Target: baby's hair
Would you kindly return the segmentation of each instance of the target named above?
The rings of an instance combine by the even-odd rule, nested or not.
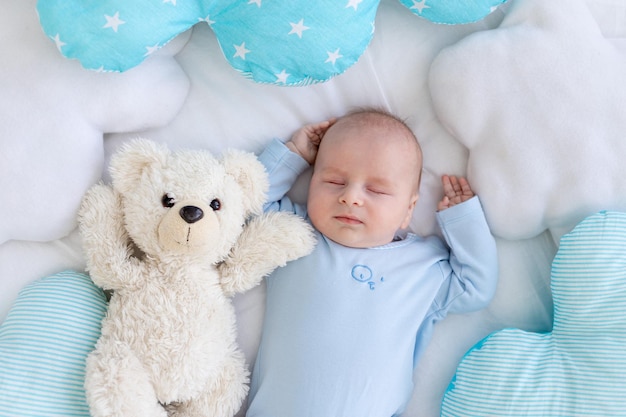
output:
[[[408,125],[406,121],[395,114],[381,107],[371,106],[373,107],[358,107],[353,109],[339,119],[348,119],[354,117],[358,119],[361,118],[367,118],[367,116],[379,116],[378,120],[383,120],[397,123],[402,127],[417,141],[417,139],[411,128]]]
[[[361,122],[370,123],[375,123],[381,125],[386,125],[390,127],[398,127],[402,129],[407,133],[409,138],[414,139],[417,161],[420,168],[418,173],[416,186],[418,191],[421,180],[422,162],[423,157],[421,147],[415,134],[405,120],[387,110],[380,107],[360,107],[352,110],[343,116],[338,118],[337,122],[344,121],[352,121],[357,123]]]

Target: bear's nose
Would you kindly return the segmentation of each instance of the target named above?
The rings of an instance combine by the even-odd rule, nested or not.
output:
[[[201,208],[193,206],[185,206],[180,209],[179,213],[183,220],[188,223],[191,224],[196,222],[203,218],[204,214]]]

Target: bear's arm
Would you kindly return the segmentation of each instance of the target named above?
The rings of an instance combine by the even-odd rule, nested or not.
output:
[[[314,248],[316,242],[311,226],[299,216],[285,212],[268,212],[250,219],[228,257],[220,266],[221,282],[224,293],[228,296],[248,290],[259,284],[262,278],[270,274],[276,267],[283,266],[288,262],[309,254]]]
[[[87,268],[94,283],[104,289],[111,290],[117,290],[133,285],[133,280],[137,280],[141,275],[141,265],[137,259],[132,257],[132,248],[125,228],[121,198],[119,194],[112,188],[103,184],[96,184],[84,196],[79,212],[78,221]]]

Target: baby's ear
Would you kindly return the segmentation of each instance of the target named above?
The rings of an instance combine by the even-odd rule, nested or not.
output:
[[[414,209],[419,198],[419,194],[415,193],[411,198],[410,202],[409,200],[409,205],[406,216],[400,228],[403,229],[408,228],[413,217]]]
[[[110,168],[110,172],[114,188],[123,194],[130,192],[141,179],[143,173],[147,168],[155,166],[162,167],[166,165],[168,156],[170,152],[167,147],[149,140],[140,138],[141,139],[135,139],[125,144],[111,157]]]
[[[242,189],[243,193],[245,209],[247,214],[260,214],[267,197],[266,193],[269,187],[269,181],[263,165],[254,154],[236,150],[227,150],[224,154],[221,161],[227,173],[233,177]]]

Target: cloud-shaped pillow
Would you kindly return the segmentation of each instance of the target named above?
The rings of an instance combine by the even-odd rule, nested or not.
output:
[[[414,13],[435,23],[450,24],[464,24],[478,21],[482,19],[497,8],[501,4],[508,0],[467,0],[461,1],[439,0],[400,0],[400,2]]]
[[[102,74],[84,70],[77,63],[62,59],[54,45],[41,31],[35,11],[35,0],[5,2],[0,17],[0,30],[2,63],[0,67],[0,189],[2,193],[0,212],[0,244],[10,239],[43,241],[60,239],[76,227],[76,214],[82,194],[101,177],[104,161],[103,132],[137,131],[162,126],[174,118],[187,96],[189,84],[188,78],[173,57],[185,44],[185,36],[181,37],[160,52],[150,62],[122,74]]]
[[[94,285],[89,276],[74,271],[66,271],[37,280],[25,287],[20,293],[6,319],[0,326],[0,401],[3,405],[0,414],[7,416],[51,417],[58,416],[90,417],[84,391],[85,360],[94,347],[100,335],[100,324],[106,313],[108,303],[102,290]]]
[[[236,2],[201,0],[188,1],[166,0],[149,0],[90,2],[75,0],[39,0],[38,7],[41,23],[47,35],[55,41],[65,56],[79,59],[86,68],[101,70],[123,71],[138,65],[148,56],[175,37],[199,22],[207,22],[215,32],[225,57],[233,67],[259,82],[286,85],[299,85],[325,81],[343,72],[357,61],[368,45],[374,32],[374,22],[379,0],[293,0],[273,1],[253,0]],[[403,4],[416,14],[436,22],[451,23],[463,23],[480,20],[505,0],[474,0],[462,3],[445,0],[402,0]]]
[[[602,209],[626,210],[626,165],[623,160],[626,153],[624,105],[626,101],[626,61],[621,53],[603,37],[592,16],[582,0],[525,0],[514,3],[499,28],[473,34],[441,52],[432,63],[429,82],[436,114],[453,135],[469,149],[468,176],[480,195],[492,230],[498,236],[510,239],[520,239],[535,236],[548,228],[560,235],[588,215]]]
[[[626,373],[626,332],[626,213],[604,211],[588,217],[562,238],[559,249],[553,261],[551,287],[554,300],[554,323],[552,332],[541,334],[512,329],[496,332],[474,347],[462,361],[443,401],[442,417],[473,415],[478,416],[612,416],[623,415],[626,408],[626,385],[623,380]]]

